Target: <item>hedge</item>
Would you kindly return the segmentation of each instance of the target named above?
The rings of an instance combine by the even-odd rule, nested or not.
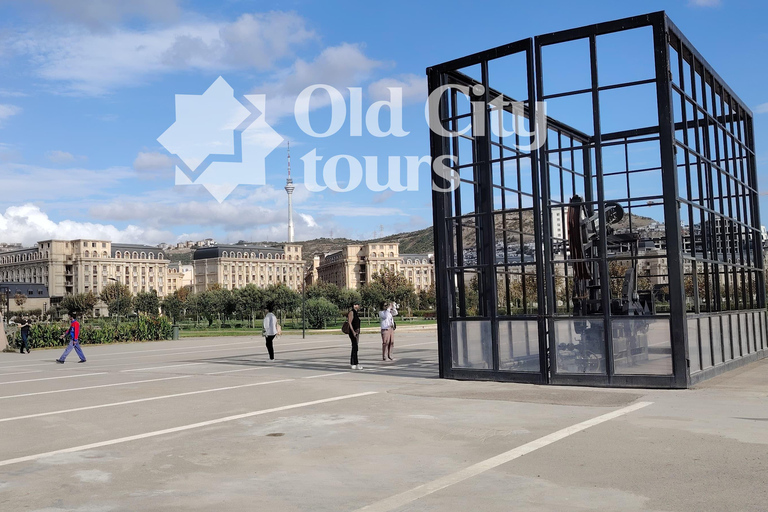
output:
[[[147,341],[172,339],[172,325],[169,319],[162,317],[139,317],[138,322],[123,323],[116,325],[112,324],[100,326],[85,325],[80,328],[80,344],[101,344],[134,341]],[[42,348],[63,346],[69,342],[59,338],[69,327],[65,324],[33,324],[30,329],[29,342],[31,348]],[[13,344],[18,348],[21,342],[21,335],[18,329],[13,338]]]

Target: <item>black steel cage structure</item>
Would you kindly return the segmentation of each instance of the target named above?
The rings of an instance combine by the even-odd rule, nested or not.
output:
[[[599,386],[682,388],[764,356],[767,349],[764,270],[752,113],[662,11],[529,38],[428,68],[440,374],[444,378]]]

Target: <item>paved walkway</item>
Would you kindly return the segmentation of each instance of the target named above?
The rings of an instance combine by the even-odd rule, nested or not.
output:
[[[349,371],[349,343],[345,336],[284,336],[276,342],[277,361],[267,362],[262,338],[204,338],[153,343],[84,347],[89,362],[77,365],[75,357],[62,366],[53,362],[61,350],[0,355],[0,511],[137,511],[141,510],[260,511],[430,511],[739,510],[768,510],[768,400],[768,362],[758,362],[687,391],[608,390],[438,380],[434,331],[397,334],[396,363],[381,363],[378,336],[364,334],[361,353],[362,372]]]

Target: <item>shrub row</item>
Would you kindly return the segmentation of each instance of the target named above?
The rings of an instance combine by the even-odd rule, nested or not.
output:
[[[166,317],[140,317],[136,322],[122,323],[118,325],[110,324],[99,326],[86,325],[81,327],[80,338],[80,344],[101,344],[132,341],[146,341],[170,339],[172,335],[172,324]],[[61,340],[60,336],[69,328],[66,324],[33,324],[30,329],[29,341],[31,348],[41,348],[63,346],[67,344],[69,340]],[[21,341],[21,335],[18,330],[13,337],[13,343],[18,349]]]

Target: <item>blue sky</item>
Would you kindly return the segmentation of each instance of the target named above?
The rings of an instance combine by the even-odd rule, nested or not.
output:
[[[529,36],[663,9],[754,112],[761,190],[768,187],[763,170],[768,163],[768,50],[768,6],[759,1],[719,0],[622,2],[611,1],[467,2],[280,2],[144,0],[129,2],[82,0],[0,1],[0,236],[0,242],[32,243],[41,238],[104,237],[120,241],[154,243],[213,237],[220,241],[257,240],[283,241],[286,237],[285,150],[279,147],[267,157],[267,186],[239,186],[221,205],[202,186],[175,186],[173,160],[156,139],[175,121],[174,94],[201,94],[221,75],[239,95],[267,93],[267,120],[282,137],[291,141],[295,190],[296,236],[299,240],[324,236],[367,238],[431,226],[428,168],[422,167],[419,191],[373,193],[362,186],[354,191],[310,193],[303,188],[302,156],[314,149],[327,160],[332,155],[377,156],[382,167],[388,156],[427,156],[428,133],[423,114],[425,90],[424,71],[427,66]],[[299,129],[291,113],[292,100],[301,89],[314,83],[363,88],[363,109],[381,97],[382,87],[397,85],[404,87],[404,138],[349,137],[349,118],[337,135],[322,139],[308,137]],[[329,108],[318,108],[310,113],[319,128],[329,123]],[[764,219],[768,201],[761,202]]]

